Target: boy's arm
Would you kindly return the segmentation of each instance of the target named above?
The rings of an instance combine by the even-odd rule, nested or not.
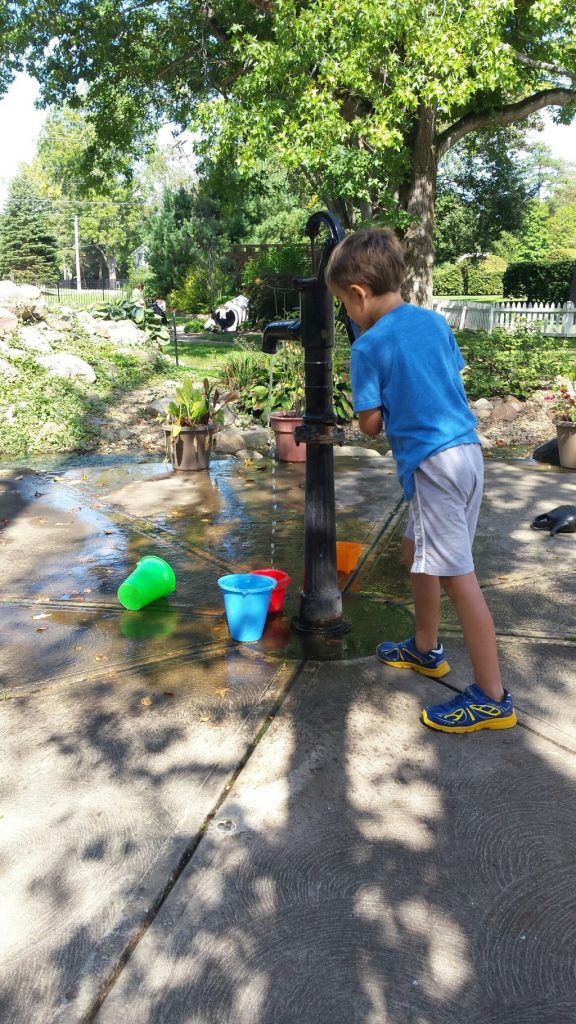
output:
[[[367,435],[373,437],[381,432],[383,425],[382,413],[380,408],[369,409],[358,413],[359,427],[362,432]]]

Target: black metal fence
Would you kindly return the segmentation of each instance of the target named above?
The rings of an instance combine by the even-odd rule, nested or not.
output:
[[[93,281],[88,280],[82,282],[82,287],[79,291],[74,280],[69,280],[52,284],[36,283],[49,305],[63,305],[78,309],[86,309],[96,303],[107,301],[115,301],[127,297],[127,287],[125,282],[117,282],[116,287],[109,287],[97,280]]]

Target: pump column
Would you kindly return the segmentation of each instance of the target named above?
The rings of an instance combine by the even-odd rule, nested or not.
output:
[[[305,573],[299,613],[293,627],[300,632],[317,632],[337,636],[347,632],[350,626],[342,617],[342,600],[338,585],[336,558],[336,530],[333,443],[342,441],[343,432],[337,428],[333,405],[332,359],[334,340],[334,317],[332,297],[323,283],[316,278],[301,279],[296,282],[301,292],[301,337],[305,358],[305,409],[302,428],[297,428],[296,437],[307,444],[305,499],[305,544],[304,549]]]

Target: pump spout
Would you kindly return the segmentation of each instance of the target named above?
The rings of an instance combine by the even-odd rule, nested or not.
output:
[[[266,353],[271,355],[276,353],[279,341],[300,340],[301,322],[299,318],[295,320],[278,321],[267,324],[264,329],[261,350]]]

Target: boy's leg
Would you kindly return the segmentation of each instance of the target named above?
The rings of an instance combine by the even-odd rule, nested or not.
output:
[[[464,639],[472,664],[475,682],[487,695],[498,702],[502,701],[504,695],[499,664],[494,623],[475,574],[474,572],[462,576],[442,577],[441,582],[456,611]]]
[[[438,577],[420,573],[410,573],[410,580],[415,610],[415,641],[417,649],[422,653],[427,653],[437,647],[441,591]],[[405,535],[401,544],[401,551],[402,559],[410,572],[414,560],[414,541]]]
[[[440,605],[440,586],[438,577],[425,574],[409,572],[415,609],[415,631],[413,636],[402,642],[383,642],[377,648],[377,657],[389,666],[401,669],[410,669],[432,678],[440,678],[450,671],[442,645],[438,641],[438,632]],[[414,542],[410,536],[404,536],[401,546],[402,559],[410,572],[414,556]]]

